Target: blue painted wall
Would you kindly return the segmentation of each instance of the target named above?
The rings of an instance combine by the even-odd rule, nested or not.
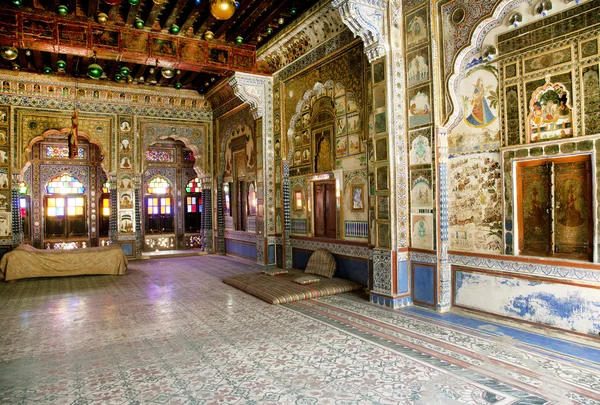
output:
[[[412,263],[413,298],[414,302],[431,306],[435,306],[436,303],[435,298],[436,287],[435,278],[435,267],[428,265],[424,265],[416,263]]]
[[[230,253],[241,256],[251,259],[256,260],[256,244],[250,244],[228,239],[226,239],[225,242],[226,249],[226,253]]]
[[[343,256],[334,255],[338,267],[334,276],[350,280],[366,285],[368,284],[368,262],[364,259],[355,259]],[[313,251],[308,251],[296,249],[293,249],[293,267],[295,268],[304,270]]]
[[[596,336],[600,331],[600,290],[584,286],[554,283],[550,280],[543,281],[498,274],[482,273],[461,268],[454,268],[454,305],[478,310],[513,318],[547,325],[558,328]]]

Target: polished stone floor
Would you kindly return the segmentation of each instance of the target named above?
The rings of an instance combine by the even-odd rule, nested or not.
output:
[[[90,276],[29,280],[0,284],[0,404],[323,404],[348,405],[401,404],[600,404],[600,348],[593,341],[573,343],[525,330],[459,314],[442,315],[419,308],[395,311],[373,306],[358,295],[343,295],[275,307],[222,283],[229,275],[254,271],[252,264],[236,257],[210,256],[132,261],[125,276]]]

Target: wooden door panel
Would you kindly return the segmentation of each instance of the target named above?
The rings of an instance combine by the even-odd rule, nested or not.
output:
[[[314,209],[315,227],[314,231],[316,237],[322,237],[326,235],[325,228],[325,184],[315,184],[314,189]]]
[[[332,238],[336,238],[336,202],[335,187],[335,183],[325,184],[325,202],[326,206],[325,211],[325,232],[327,237]]]
[[[519,222],[519,244],[521,248],[521,254],[542,255],[548,255],[552,253],[551,246],[551,214],[550,165],[545,163],[537,165],[525,166],[521,167],[521,172],[520,181],[521,185],[518,197],[520,207],[519,214],[521,219]]]
[[[593,234],[592,223],[591,169],[589,157],[585,160],[560,163],[555,165],[555,212],[556,216],[555,225],[555,253],[560,256],[577,259],[591,260],[591,242]]]

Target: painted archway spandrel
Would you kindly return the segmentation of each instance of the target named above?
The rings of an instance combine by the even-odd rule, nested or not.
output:
[[[65,129],[70,129],[72,125],[71,117],[72,111],[58,113],[45,111],[26,110],[17,112],[17,121],[19,137],[19,150],[24,152],[19,155],[18,167],[22,167],[27,162],[28,158],[25,153],[26,149],[35,138],[40,137],[47,131],[54,129],[58,131]],[[79,111],[79,131],[88,135],[90,141],[99,145],[102,149],[104,156],[104,164],[107,171],[111,171],[112,137],[112,117],[89,117]]]

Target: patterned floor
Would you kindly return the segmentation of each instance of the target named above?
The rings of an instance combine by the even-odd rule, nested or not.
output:
[[[445,316],[423,310],[391,311],[374,306],[356,296],[345,295],[275,307],[222,283],[221,279],[237,273],[255,271],[251,265],[239,258],[212,256],[147,260],[130,263],[128,275],[28,280],[0,284],[0,404],[324,404],[347,405],[403,404],[600,404],[600,348],[568,343],[567,355],[519,340],[500,326],[475,320],[476,328],[457,315]]]

